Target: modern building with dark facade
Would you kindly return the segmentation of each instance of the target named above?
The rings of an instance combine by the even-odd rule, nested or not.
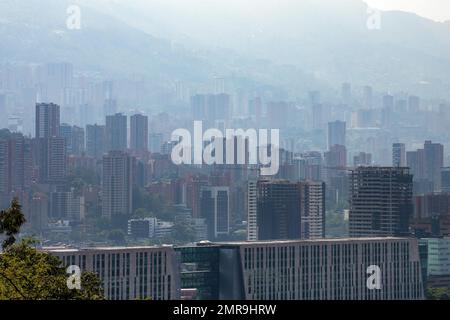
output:
[[[213,240],[229,234],[230,230],[230,196],[229,187],[205,187],[207,186],[201,188],[200,195],[200,214],[202,218],[206,219],[208,239]]]
[[[360,167],[351,171],[350,178],[350,198],[349,231],[350,237],[398,236],[407,236],[409,233],[409,223],[413,213],[412,192],[413,183],[412,178],[408,168],[392,167]]]
[[[323,238],[325,234],[325,183],[321,182],[305,181],[296,182],[285,180],[261,180],[248,182],[247,198],[248,230],[248,240],[252,241],[259,240],[315,239]]]
[[[36,103],[35,124],[35,138],[43,138],[60,137],[60,106],[52,103]]]
[[[130,117],[130,149],[134,151],[142,152],[144,151],[148,151],[149,144],[148,140],[149,136],[148,125],[148,117],[140,114],[137,114]]]
[[[328,123],[328,150],[330,150],[334,145],[346,146],[346,122],[340,121],[336,121]]]
[[[106,116],[106,151],[127,151],[128,143],[127,139],[128,135],[127,116],[120,113],[118,114]]]

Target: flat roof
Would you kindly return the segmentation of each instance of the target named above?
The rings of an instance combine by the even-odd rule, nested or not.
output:
[[[184,248],[209,247],[232,246],[259,245],[307,244],[322,243],[358,242],[391,241],[413,240],[416,238],[398,237],[368,237],[364,238],[336,238],[316,239],[294,240],[268,240],[252,241],[208,242],[200,242],[177,246],[173,245],[142,246],[132,246],[128,247],[124,246],[87,247],[77,248],[43,247],[41,250],[54,253],[75,253],[85,251],[110,251],[133,250],[163,249],[168,248]]]

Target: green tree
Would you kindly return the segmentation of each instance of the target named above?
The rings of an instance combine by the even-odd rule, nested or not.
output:
[[[446,288],[428,288],[427,291],[426,295],[428,300],[450,300],[450,290]]]
[[[45,252],[39,251],[31,246],[32,242],[28,239],[21,242],[10,246],[0,256],[0,300],[96,300],[103,299],[102,287],[100,281],[95,274],[86,272],[81,275],[81,290],[69,289],[67,285],[68,274],[58,258]]]
[[[11,204],[11,207],[5,210],[0,213],[0,234],[6,234],[7,238],[3,243],[3,251],[0,255],[0,300],[88,300],[103,299],[102,288],[100,281],[94,273],[83,273],[81,276],[81,290],[71,290],[67,285],[67,281],[68,277],[60,259],[45,252],[39,251],[33,247],[34,241],[30,239],[26,239],[17,244],[15,236],[19,233],[21,227],[25,222],[25,218],[23,214],[18,200],[14,199]]]
[[[22,212],[21,207],[17,198],[13,198],[10,208],[7,209],[0,212],[0,234],[5,234],[7,238],[3,241],[2,246],[4,250],[16,242],[16,236],[20,231],[20,229],[26,220]]]
[[[174,226],[174,230],[173,235],[176,241],[183,243],[194,242],[195,240],[195,235],[196,237],[195,230],[189,225],[182,221],[177,221]]]
[[[126,244],[126,242],[125,235],[123,231],[119,229],[115,229],[115,230],[110,231],[108,235],[108,240],[112,241],[116,244],[118,245],[122,245]]]

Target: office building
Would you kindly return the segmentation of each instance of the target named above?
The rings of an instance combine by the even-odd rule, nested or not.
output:
[[[208,239],[216,239],[229,234],[230,230],[230,196],[229,187],[212,187],[206,186],[201,188],[200,195],[200,212],[201,218],[206,219],[208,230]]]
[[[35,124],[35,138],[43,138],[60,137],[60,106],[52,103],[36,103]]]
[[[450,167],[446,167],[441,169],[441,191],[446,193],[450,194]]]
[[[55,191],[50,194],[50,209],[49,216],[51,219],[60,221],[64,220],[73,221],[77,222],[83,220],[85,216],[85,201],[84,197],[79,195],[73,189],[70,191]]]
[[[419,300],[424,298],[420,258],[417,239],[395,238],[368,238],[364,239],[341,239],[220,243],[201,243],[196,246],[188,246],[174,249],[181,254],[181,290],[196,289],[200,300],[376,300]],[[372,287],[368,286],[371,268],[380,267],[380,286]]]
[[[33,161],[39,170],[39,181],[42,183],[59,184],[64,182],[66,175],[66,148],[65,139],[61,137],[51,137],[49,138],[43,138],[33,139]]]
[[[214,126],[219,123],[227,122],[231,117],[232,113],[231,98],[228,94],[220,93],[221,94],[209,95],[196,95],[191,98],[191,103],[192,113],[194,120],[202,120],[207,122],[206,126]]]
[[[392,153],[392,165],[395,167],[405,167],[406,165],[406,151],[405,144],[401,143],[395,143],[393,144]]]
[[[149,144],[148,139],[149,135],[148,130],[148,117],[140,114],[137,114],[130,117],[130,149],[134,151],[145,152],[143,151],[148,151]]]
[[[350,200],[349,229],[350,237],[393,236],[407,236],[409,233],[409,223],[413,213],[412,198],[412,176],[407,168],[381,167],[360,167],[351,171],[350,178]]]
[[[129,235],[135,238],[154,238],[155,236],[155,230],[157,223],[157,219],[155,218],[145,218],[141,219],[134,219],[128,220],[128,235]]]
[[[248,182],[247,201],[247,206],[248,240],[252,241],[261,240],[298,239],[314,239],[323,238],[325,234],[325,184],[321,182],[304,181],[300,182],[292,182],[285,180],[261,180]]]
[[[102,184],[102,214],[104,218],[127,217],[132,214],[133,177],[133,172],[135,165],[135,159],[124,152],[118,151],[112,151],[103,157]]]
[[[61,124],[60,129],[60,136],[65,139],[66,149],[66,155],[73,155],[80,156],[84,153],[85,149],[85,133],[84,129],[76,126],[72,126],[67,124]]]
[[[20,194],[31,185],[32,157],[31,140],[25,137],[21,134],[15,133],[0,138],[0,207],[3,208],[9,206],[12,197]]]
[[[127,151],[128,142],[127,144],[128,135],[127,116],[120,113],[114,115],[106,116],[106,152],[111,151]]]
[[[342,146],[346,146],[346,122],[340,121],[336,121],[328,123],[328,150],[330,150],[333,146],[337,145]]]
[[[441,169],[444,165],[444,148],[442,144],[434,143],[430,141],[426,141],[424,145],[425,159],[426,160],[425,165],[425,174],[428,180],[432,181],[433,185],[433,191],[439,191],[441,187]]]
[[[353,164],[355,167],[362,166],[372,166],[372,154],[363,152],[361,152],[353,157]]]
[[[106,133],[106,127],[102,125],[86,125],[86,147],[87,155],[96,159],[101,159],[105,153]]]
[[[79,266],[82,272],[87,271],[96,273],[103,284],[105,298],[109,300],[144,300],[148,299],[155,300],[178,300],[180,295],[180,276],[176,253],[172,247],[123,247],[76,249],[43,249],[62,260],[63,265],[68,266],[74,265]]]
[[[414,190],[415,194],[438,192],[441,188],[441,172],[443,165],[443,160],[444,148],[442,144],[433,143],[430,141],[426,141],[423,149],[419,149],[416,151],[407,152],[407,166],[411,168],[411,171],[414,176]]]

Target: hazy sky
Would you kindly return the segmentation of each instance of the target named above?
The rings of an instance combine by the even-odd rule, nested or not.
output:
[[[450,20],[450,0],[365,0],[370,6],[384,10],[400,10],[404,11],[413,12],[419,15],[439,21]]]
[[[198,13],[208,12],[211,9],[232,10],[240,12],[244,14],[249,13],[254,14],[257,7],[256,11],[265,10],[270,12],[271,8],[278,6],[277,0],[96,0],[100,2],[116,2],[129,5],[137,5],[142,7],[155,9],[155,5],[158,7],[161,3],[165,7],[171,7],[178,10],[193,10]],[[372,7],[384,10],[398,10],[416,13],[421,16],[429,18],[438,21],[450,20],[450,0],[360,0],[366,2]],[[283,2],[292,4],[306,2],[312,0],[283,0]],[[329,0],[335,4],[339,4],[341,1],[344,6],[347,0]],[[328,0],[321,0],[322,3]]]

